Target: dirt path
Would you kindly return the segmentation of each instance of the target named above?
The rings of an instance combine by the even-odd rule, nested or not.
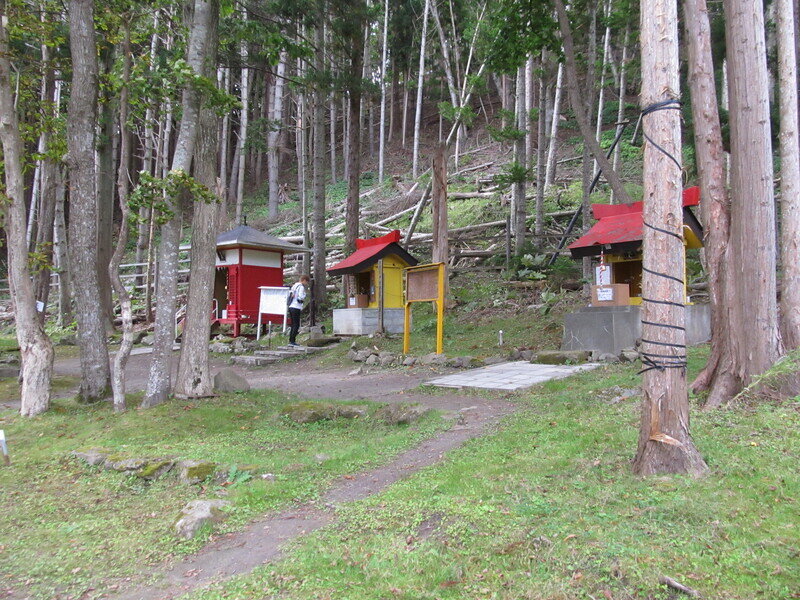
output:
[[[365,399],[383,402],[420,402],[435,409],[459,412],[459,418],[452,428],[400,454],[389,464],[341,479],[328,490],[319,501],[293,507],[255,522],[242,531],[226,535],[213,541],[196,554],[162,571],[154,570],[153,575],[159,579],[156,584],[128,591],[120,595],[106,597],[115,600],[165,600],[179,597],[189,591],[235,575],[247,573],[257,566],[278,559],[287,543],[335,521],[337,504],[366,498],[383,490],[391,484],[441,460],[444,454],[470,439],[483,435],[503,416],[513,411],[515,407],[507,397],[470,396],[456,393],[439,395],[422,394],[416,391],[419,384],[433,375],[430,371],[380,370],[357,376],[348,376],[349,369],[321,367],[315,357],[306,360],[278,364],[262,369],[236,368],[257,389],[276,389],[309,398],[350,399]],[[147,361],[133,356],[145,365],[144,376],[136,366],[130,369],[129,388],[134,389],[145,386]]]

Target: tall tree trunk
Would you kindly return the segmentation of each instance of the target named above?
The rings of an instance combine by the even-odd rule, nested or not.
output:
[[[352,48],[350,52],[351,77],[350,100],[350,124],[348,130],[348,144],[350,157],[346,214],[345,253],[349,254],[355,250],[355,241],[358,236],[358,231],[360,210],[359,206],[360,194],[361,154],[360,150],[361,138],[361,124],[360,119],[362,92],[362,81],[361,81],[364,39],[362,23],[352,37]]]
[[[514,182],[514,213],[513,217],[514,233],[514,252],[517,257],[522,256],[524,249],[527,213],[526,198],[526,180]],[[517,70],[516,93],[516,128],[522,132],[526,130],[527,121],[525,108],[526,104],[525,92],[526,88],[525,79],[525,66],[520,66]],[[520,134],[515,143],[515,163],[523,169],[527,167],[526,149],[526,134]]]
[[[565,71],[567,82],[567,90],[574,113],[585,144],[593,156],[606,179],[616,195],[622,202],[630,203],[630,199],[618,175],[614,170],[596,140],[585,116],[586,110],[581,98],[581,89],[578,81],[576,61],[571,29],[567,12],[562,0],[555,1],[565,58]]]
[[[741,384],[734,372],[729,323],[733,322],[731,300],[734,296],[729,260],[728,243],[730,232],[730,207],[726,184],[725,161],[712,58],[710,25],[706,0],[683,0],[689,67],[688,81],[690,86],[698,173],[701,192],[701,216],[705,228],[704,249],[709,277],[708,281],[711,309],[711,353],[705,367],[691,385],[695,392],[711,390],[706,406],[715,406],[729,399],[741,389]],[[619,78],[623,78],[624,63]]]
[[[558,142],[558,132],[562,90],[563,90],[563,64],[559,63],[558,67],[554,92],[553,110],[551,124],[548,141],[548,149],[544,190],[546,193],[553,184],[555,179],[557,159],[556,150]]]
[[[209,341],[211,325],[210,313],[213,301],[216,255],[216,241],[218,226],[218,203],[195,200],[192,224],[191,260],[186,314],[174,394],[179,397],[206,397],[213,394],[213,380],[211,376],[209,360]],[[219,119],[213,107],[204,107],[200,110],[194,161],[195,178],[198,183],[213,191],[216,187],[219,126]],[[207,51],[204,68],[207,77],[212,77],[215,69],[217,49],[217,27],[219,12],[219,0],[210,0]]]
[[[98,284],[97,222],[98,204],[95,165],[95,129],[97,121],[98,72],[93,15],[94,0],[71,0],[69,9],[70,43],[73,76],[68,108],[67,137],[70,190],[69,240],[70,262],[78,330],[81,368],[80,399],[84,402],[94,402],[106,398],[109,390],[110,372],[105,327],[98,305],[100,294]]]
[[[67,253],[67,243],[65,213],[66,188],[64,171],[59,169],[56,175],[56,200],[53,247],[54,251],[55,265],[58,269],[59,315],[59,325],[64,326],[73,322],[72,298],[69,261]]]
[[[129,165],[131,158],[131,136],[128,125],[129,109],[129,86],[131,66],[131,41],[130,22],[126,22],[122,56],[123,62],[122,85],[119,96],[120,159],[118,170],[117,181],[121,220],[117,243],[108,268],[108,277],[119,301],[122,323],[122,340],[120,348],[114,357],[111,382],[113,394],[113,404],[115,412],[121,412],[126,409],[125,390],[125,367],[133,345],[133,314],[131,298],[120,277],[119,268],[124,255],[129,235],[129,224],[130,210],[128,202],[130,174]]]
[[[378,177],[379,183],[383,183],[384,177],[385,145],[386,137],[386,106],[387,94],[386,75],[388,26],[389,4],[389,0],[385,0],[384,5],[384,18],[382,40],[382,54],[380,70],[381,76],[381,100],[380,113],[379,136],[379,162]]]
[[[762,5],[744,0],[726,0],[724,4],[726,19],[726,37],[729,78],[730,109],[729,113],[731,154],[730,181],[731,205],[731,242],[734,288],[733,320],[729,325],[735,332],[732,338],[736,360],[735,372],[745,386],[755,377],[769,369],[781,354],[778,325],[776,294],[775,212],[774,207],[772,152],[768,90],[769,91]]]
[[[35,299],[28,266],[28,250],[26,240],[26,216],[22,162],[23,147],[12,92],[8,39],[6,28],[8,21],[4,0],[0,0],[0,143],[2,143],[6,193],[10,202],[5,207],[5,224],[7,243],[9,280],[14,306],[17,339],[20,347],[21,368],[20,413],[24,416],[35,416],[47,410],[49,406],[53,358],[53,347],[38,318]]]
[[[644,155],[644,268],[642,298],[643,384],[642,415],[637,453],[633,463],[633,471],[639,475],[674,473],[702,474],[708,469],[690,437],[688,394],[686,380],[685,309],[682,183],[681,174],[681,132],[679,104],[678,30],[677,8],[675,0],[643,0],[641,12],[641,36],[643,127],[647,142]]]
[[[269,218],[274,219],[278,217],[279,189],[279,163],[278,140],[282,128],[283,118],[283,101],[286,65],[288,58],[288,52],[284,51],[280,53],[275,80],[273,87],[273,98],[269,132],[267,136],[268,180],[269,191],[268,204]]]
[[[626,24],[623,43],[622,53],[619,71],[619,83],[617,121],[615,135],[620,135],[623,125],[621,124],[624,119],[625,113],[627,76],[628,51],[630,32],[630,25]],[[620,146],[619,143],[614,149],[612,160],[612,166],[616,171],[619,167]],[[612,190],[611,202],[616,203],[618,199],[615,198]]]
[[[180,198],[166,198],[167,208],[172,214],[169,219],[161,228],[161,240],[159,246],[157,282],[157,298],[153,350],[146,394],[142,406],[149,407],[164,402],[170,393],[171,357],[174,340],[174,319],[176,308],[178,269],[178,251],[181,229]],[[180,127],[171,165],[171,173],[190,173],[196,138],[201,92],[188,85],[183,91]],[[187,64],[197,76],[203,75],[203,61],[207,51],[208,29],[211,23],[212,6],[209,0],[195,0],[187,54]]]
[[[545,160],[546,142],[546,119],[547,97],[545,79],[546,56],[543,52],[541,63],[541,72],[539,78],[539,95],[536,156],[536,187],[535,208],[536,212],[535,221],[535,235],[537,245],[541,247],[544,242],[544,193],[546,164]]]
[[[154,168],[155,138],[153,124],[155,117],[155,111],[151,101],[146,108],[144,125],[143,156],[142,171],[154,176]],[[142,206],[139,211],[139,222],[137,228],[137,233],[135,263],[143,263],[148,249],[149,235],[149,228],[151,209],[147,206]],[[149,52],[149,61],[151,73],[155,66],[155,58],[159,38],[158,33],[159,11],[155,11],[153,18],[153,32],[151,36]],[[136,280],[137,285],[143,284],[144,280],[142,276],[144,271],[141,267],[136,267],[136,273],[141,277]]]
[[[326,284],[326,260],[325,215],[326,204],[324,175],[325,171],[324,159],[325,155],[325,95],[320,81],[315,88],[313,98],[314,103],[313,128],[313,248],[313,305],[316,316],[320,316],[321,308],[325,298]],[[315,27],[315,37],[316,47],[314,59],[314,67],[319,76],[325,68],[325,33],[324,20],[320,18]],[[320,16],[325,14],[326,0],[319,0],[318,7]],[[348,211],[351,209],[348,196]],[[356,180],[359,178],[356,168]],[[358,156],[357,150],[353,155]],[[330,140],[333,145],[335,140]]]
[[[100,128],[97,144],[97,219],[97,265],[99,297],[98,302],[104,327],[109,332],[113,331],[113,312],[112,287],[108,272],[108,266],[113,252],[112,239],[115,192],[114,142],[115,136],[115,115],[116,101],[110,90],[101,91],[99,119]],[[115,53],[112,47],[101,52],[102,59],[102,71],[99,77],[106,79],[113,68]]]
[[[34,277],[34,289],[37,302],[41,302],[44,307],[39,316],[44,324],[51,285],[53,246],[53,240],[56,199],[56,182],[59,167],[51,154],[52,135],[48,124],[40,136],[42,158],[40,168],[40,176],[41,188],[39,195],[39,202],[40,210],[35,239],[36,243],[36,249],[43,257],[42,265]],[[42,108],[51,119],[57,118],[55,74],[51,65],[45,63],[45,72],[43,78],[43,96],[44,102]],[[48,51],[43,53],[48,62]]]
[[[416,179],[418,175],[419,155],[419,147],[421,128],[423,89],[427,35],[428,14],[430,10],[431,0],[425,0],[425,5],[423,13],[423,22],[422,35],[420,49],[417,93],[416,104],[412,165],[412,178]]]
[[[800,150],[798,146],[798,88],[795,20],[792,0],[777,0],[777,26],[779,62],[780,102],[781,205],[782,290],[781,297],[781,321],[784,345],[788,349],[800,348],[800,259],[800,174]]]
[[[240,56],[242,64],[240,85],[242,106],[240,112],[239,135],[239,145],[238,149],[239,157],[237,176],[236,201],[236,225],[242,224],[243,210],[244,180],[247,157],[246,140],[247,142],[249,111],[250,70],[248,66],[249,53],[247,40],[242,40],[240,47]],[[243,21],[247,21],[247,9],[243,7]]]

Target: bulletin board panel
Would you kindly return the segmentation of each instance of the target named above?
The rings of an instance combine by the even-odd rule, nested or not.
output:
[[[423,265],[431,268],[418,269],[418,268],[406,270],[406,302],[431,301],[436,301],[439,297],[439,280],[438,265]]]
[[[272,315],[283,315],[283,330],[286,331],[287,309],[287,299],[291,288],[287,287],[265,286],[259,286],[260,293],[257,326],[257,339],[260,339],[262,318],[263,314]]]
[[[405,290],[404,315],[404,353],[408,353],[410,348],[411,306],[413,302],[421,302],[432,301],[436,303],[437,316],[436,351],[440,355],[443,351],[444,300],[445,280],[445,263],[434,263],[404,268]]]

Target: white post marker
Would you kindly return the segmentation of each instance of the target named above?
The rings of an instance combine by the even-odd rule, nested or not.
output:
[[[10,459],[7,446],[4,430],[0,430],[0,449],[2,450],[3,458],[5,465],[10,465]]]

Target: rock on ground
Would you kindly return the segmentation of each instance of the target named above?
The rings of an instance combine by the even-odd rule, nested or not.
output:
[[[587,351],[576,350],[572,351],[550,350],[538,351],[531,362],[543,364],[573,364],[582,363],[588,361],[591,354]]]
[[[198,460],[185,460],[178,463],[180,481],[187,484],[192,485],[201,483],[214,474],[217,468],[216,463]]]
[[[427,365],[445,365],[447,361],[447,358],[444,354],[430,353],[421,357],[417,361],[418,364]]]
[[[235,371],[231,369],[222,369],[214,375],[214,390],[218,392],[234,392],[249,391],[251,388],[249,382]]]
[[[417,421],[432,409],[420,404],[400,403],[402,404],[390,404],[378,410],[375,416],[388,425],[410,424]]]
[[[192,500],[181,511],[181,515],[175,523],[174,527],[177,535],[184,539],[192,539],[204,524],[220,522],[228,516],[220,509],[230,505],[230,502],[225,500]]]
[[[96,448],[93,448],[81,451],[74,451],[70,454],[76,458],[85,462],[91,466],[101,466],[106,462],[109,452]]]
[[[308,401],[290,404],[284,407],[281,412],[291,420],[297,423],[304,424],[317,422],[323,420],[329,420],[335,418],[337,413],[336,409],[333,405],[325,403]]]
[[[337,417],[348,419],[365,418],[368,414],[368,407],[361,405],[343,405],[338,407],[337,408],[336,413]]]

